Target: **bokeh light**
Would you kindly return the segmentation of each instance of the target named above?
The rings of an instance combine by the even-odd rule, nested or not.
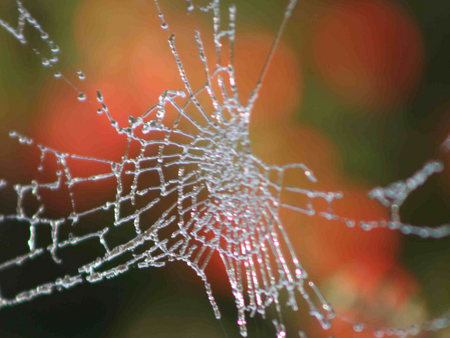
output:
[[[378,0],[335,1],[324,8],[323,12],[319,14],[312,33],[312,56],[317,70],[321,75],[325,83],[330,86],[335,93],[351,104],[359,105],[373,111],[380,108],[397,104],[409,96],[417,86],[421,75],[424,59],[424,44],[419,29],[412,16],[403,6],[392,1]]]

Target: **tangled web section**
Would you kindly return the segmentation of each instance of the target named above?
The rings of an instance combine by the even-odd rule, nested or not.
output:
[[[402,223],[399,209],[410,194],[426,182],[429,177],[442,171],[444,165],[438,160],[429,161],[409,178],[370,191],[367,197],[375,199],[390,211],[390,220],[357,221],[333,211],[333,202],[346,197],[339,192],[313,190],[285,185],[283,178],[292,171],[312,182],[317,181],[311,169],[301,163],[282,166],[268,165],[252,154],[249,139],[250,116],[266,71],[284,28],[297,2],[293,0],[288,2],[281,24],[260,76],[248,100],[242,103],[235,78],[234,53],[236,7],[230,6],[223,15],[220,0],[201,6],[187,0],[187,10],[212,14],[215,55],[207,55],[201,31],[193,32],[205,82],[197,89],[191,85],[177,48],[175,35],[169,33],[168,44],[184,85],[184,90],[166,90],[159,97],[158,102],[138,117],[130,117],[127,126],[120,126],[108,109],[108,98],[97,92],[98,110],[120,137],[126,138],[127,146],[119,162],[63,152],[39,144],[15,131],[9,135],[25,146],[35,147],[40,155],[39,173],[57,167],[52,176],[22,184],[13,184],[0,179],[0,192],[15,202],[11,210],[0,214],[0,235],[5,236],[13,223],[15,229],[22,228],[26,234],[12,251],[0,260],[0,272],[4,274],[39,263],[45,257],[55,265],[56,276],[43,275],[36,278],[43,281],[8,296],[0,295],[0,308],[29,301],[36,297],[67,289],[84,282],[93,283],[118,276],[133,268],[161,267],[172,261],[182,262],[191,267],[202,281],[216,318],[220,319],[220,313],[205,272],[213,254],[218,254],[225,268],[237,309],[237,321],[242,337],[247,335],[247,316],[265,316],[269,311],[278,337],[287,335],[282,314],[285,306],[297,312],[300,300],[325,330],[331,326],[335,313],[300,263],[279,216],[283,207],[305,215],[324,218],[329,221],[367,230],[383,227],[409,235],[438,239],[449,236],[450,224],[432,227]],[[35,30],[47,46],[43,49],[29,48],[56,77],[60,78],[75,90],[79,101],[87,101],[91,99],[58,70],[60,49],[23,5],[17,0],[18,20],[16,26],[0,19],[0,25],[24,45],[29,45],[24,29]],[[84,188],[104,184],[115,187],[115,197],[87,207],[77,196]],[[449,316],[445,315],[418,326],[378,331],[378,336],[388,331],[398,336],[417,333],[421,330],[437,330],[449,325]],[[74,162],[99,168],[99,172],[91,175],[78,175],[73,168]],[[66,213],[59,214],[51,205],[56,199],[66,199],[69,206]],[[302,204],[290,204],[283,200],[283,193],[297,194]],[[170,26],[166,21],[157,1],[155,1],[163,29],[170,32]],[[43,233],[50,235],[50,241],[43,246],[37,238]],[[443,153],[450,150],[450,136],[442,145]],[[104,225],[108,215],[114,220]],[[79,71],[79,78],[84,79],[84,74]]]

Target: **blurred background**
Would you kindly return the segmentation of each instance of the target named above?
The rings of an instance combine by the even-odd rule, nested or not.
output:
[[[252,117],[251,135],[253,151],[266,162],[272,164],[303,162],[313,170],[319,181],[315,189],[343,191],[346,199],[336,206],[336,212],[360,220],[388,218],[387,211],[365,196],[368,190],[410,176],[429,159],[439,157],[450,166],[449,154],[443,155],[438,148],[450,131],[450,25],[448,21],[450,2],[411,0],[302,0],[295,10],[269,69]],[[139,115],[155,102],[164,89],[182,89],[175,62],[167,43],[168,33],[163,31],[153,1],[87,0],[41,0],[22,2],[62,50],[57,68],[77,87],[77,91],[40,64],[41,60],[4,30],[0,30],[0,176],[12,182],[26,182],[36,169],[36,160],[7,135],[9,130],[16,130],[43,144],[63,151],[110,159],[118,158],[123,152],[123,141],[115,138],[106,120],[96,115],[95,90],[101,89],[115,118],[124,126],[130,115]],[[351,326],[336,319],[334,329],[324,334],[303,308],[297,313],[286,313],[287,327],[304,329],[312,337],[337,337],[368,336],[372,327],[410,325],[441,315],[450,307],[450,243],[449,239],[426,240],[381,230],[366,232],[316,218],[300,217],[286,212],[283,217],[288,232],[303,265],[338,312],[355,321],[369,322],[369,328],[356,336]],[[199,280],[184,266],[174,264],[168,268],[135,270],[118,278],[92,285],[84,285],[0,312],[0,337],[238,337],[234,302],[220,266],[210,265],[208,273],[223,314],[222,321],[216,321]],[[236,70],[240,97],[244,101],[252,90],[282,17],[285,2],[278,0],[250,0],[237,2]],[[204,36],[211,33],[211,16],[196,13],[186,14],[186,3],[181,1],[160,1],[166,21],[177,36],[176,40],[189,77],[198,84],[203,82],[192,29],[199,28]],[[448,168],[412,195],[401,210],[405,222],[431,226],[448,222],[450,218],[450,172]],[[270,337],[275,334],[269,321],[249,320],[249,337]],[[18,10],[13,0],[0,3],[0,18],[15,24]],[[111,193],[105,189],[86,191],[87,199],[103,199]],[[41,271],[26,271],[17,278],[31,279]],[[445,337],[449,330],[435,334],[425,333],[423,337]],[[1,236],[0,246],[11,246],[9,238]],[[86,93],[88,101],[77,100],[78,90]],[[86,79],[81,81],[76,72],[83,69]],[[31,43],[39,46],[40,39],[30,36]],[[11,201],[0,201],[5,207]]]

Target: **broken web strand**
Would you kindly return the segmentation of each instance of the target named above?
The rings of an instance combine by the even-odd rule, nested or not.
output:
[[[96,181],[114,177],[117,182],[117,192],[115,201],[106,203],[96,208],[81,212],[75,212],[76,206],[71,191],[72,214],[56,223],[55,229],[65,222],[78,223],[81,218],[101,210],[114,209],[114,227],[106,227],[96,232],[80,237],[69,236],[67,240],[58,241],[57,230],[52,233],[53,243],[52,247],[35,249],[28,254],[2,265],[2,269],[33,258],[47,250],[52,250],[52,256],[56,262],[55,250],[96,238],[104,248],[106,254],[81,267],[76,275],[68,275],[51,283],[43,284],[35,289],[18,294],[8,305],[19,303],[52,291],[70,287],[83,281],[94,282],[117,276],[132,267],[159,267],[172,260],[180,260],[192,267],[204,282],[209,297],[213,297],[204,272],[213,250],[218,250],[226,266],[238,310],[238,322],[242,336],[246,334],[245,312],[249,312],[251,316],[256,312],[263,315],[270,305],[274,304],[278,319],[273,321],[279,338],[286,334],[281,313],[279,291],[285,289],[289,294],[288,305],[297,310],[292,290],[297,287],[310,306],[311,314],[319,319],[326,329],[330,325],[311,300],[303,285],[306,274],[301,268],[277,215],[280,191],[287,188],[270,181],[267,171],[274,170],[281,173],[285,170],[300,168],[309,179],[313,180],[312,172],[302,164],[289,167],[269,167],[247,152],[239,152],[238,141],[248,144],[248,122],[251,105],[244,107],[239,104],[232,65],[217,65],[211,76],[205,67],[209,86],[193,91],[188,81],[171,35],[169,43],[188,94],[186,103],[180,106],[175,102],[175,98],[185,96],[184,92],[166,91],[160,98],[160,102],[139,118],[130,120],[130,128],[121,128],[112,118],[106,105],[102,103],[102,110],[117,133],[127,135],[127,144],[135,140],[142,145],[140,157],[130,158],[127,151],[120,163],[62,153],[40,146],[42,154],[52,153],[63,168],[57,175],[57,179],[54,183],[18,186],[18,215],[8,215],[12,218],[30,223],[30,251],[33,246],[33,235],[37,225],[47,223],[37,213],[30,218],[25,218],[21,202],[24,193],[30,191],[37,196],[40,189],[57,189],[65,185],[71,187],[82,182]],[[145,231],[141,231],[140,215],[160,202],[157,198],[127,217],[121,217],[120,205],[129,200],[134,201],[137,195],[144,195],[152,189],[159,190],[162,197],[178,192],[177,202],[166,209],[158,220]],[[86,178],[71,177],[66,158],[109,163],[112,172]],[[133,220],[137,235],[128,242],[110,248],[104,236],[114,229],[129,220]],[[177,128],[178,121],[171,130],[163,125],[166,104],[172,105],[179,113],[177,120],[184,119],[190,122],[199,134],[193,135]],[[208,7],[202,7],[201,11],[213,10],[216,51],[221,54],[220,36],[234,38],[234,31],[222,34],[220,28],[219,1],[212,1]],[[310,198],[325,198],[329,205],[328,210],[318,214],[330,220],[340,219],[332,211],[332,201],[343,196],[338,193],[302,191]],[[141,190],[137,189],[137,177],[146,170],[157,170],[162,185]],[[205,89],[208,93],[217,111],[218,123],[212,122],[195,97]],[[168,166],[194,164],[202,168],[193,174],[186,173],[180,168],[177,180],[166,179],[163,168]],[[144,245],[151,242],[151,248],[112,268],[100,271],[103,265]],[[183,239],[170,245],[167,238],[158,238],[158,232],[172,224],[177,218],[173,210],[177,210],[179,232],[174,232],[172,237],[182,234]],[[121,177],[125,163],[134,165],[134,170],[124,172],[134,177],[131,193],[124,195]],[[140,138],[134,132],[140,125],[145,135],[157,131],[165,131],[166,135],[162,143]],[[191,102],[200,111],[207,122],[207,126],[197,123],[184,111]],[[313,282],[309,281],[307,285],[318,300],[322,308],[333,313]],[[194,184],[191,206],[184,210],[181,201],[186,199],[183,190],[189,184]],[[229,212],[230,219],[218,219],[227,226],[214,229],[212,214]],[[175,134],[186,136],[194,141],[188,145],[175,143],[169,137]],[[280,241],[288,246],[295,272],[290,268],[280,247]],[[157,157],[145,157],[145,147],[160,144]],[[183,149],[180,156],[163,153],[169,144]],[[197,202],[196,198],[206,186],[211,195],[210,199]],[[212,81],[218,82],[223,103],[213,94]],[[248,223],[239,215],[247,211],[258,221]],[[233,94],[229,96],[222,73],[227,74]],[[237,156],[243,164],[235,169],[229,157]],[[257,86],[259,87],[277,41],[272,48]],[[220,110],[225,108],[231,110],[230,120],[224,120]],[[307,208],[297,210],[311,215],[316,213],[310,203]],[[215,234],[211,241],[200,234],[205,229]],[[199,33],[196,33],[200,54],[205,55]],[[227,195],[222,191],[238,186],[245,191],[231,189],[235,195]],[[180,215],[191,213],[191,221],[185,222]],[[199,148],[198,143],[207,139],[209,146]],[[197,156],[188,152],[201,149],[203,156]],[[223,140],[227,132],[235,136],[233,140]],[[15,134],[21,143],[29,144],[23,136]],[[235,9],[230,10],[230,22],[234,22]],[[144,122],[144,118],[150,117],[154,113],[157,119]],[[217,245],[223,237],[227,243],[225,247]],[[268,193],[267,186],[275,187],[276,193]],[[286,13],[291,13],[294,2],[290,2]],[[156,163],[154,167],[144,166],[146,162]],[[234,184],[227,183],[230,176],[234,179]],[[207,57],[200,56],[205,66]],[[251,97],[257,98],[257,89]],[[233,202],[235,197],[244,201]],[[260,269],[255,268],[255,262],[259,263]],[[218,199],[221,203],[214,202],[213,198]],[[226,173],[229,177],[220,177]]]

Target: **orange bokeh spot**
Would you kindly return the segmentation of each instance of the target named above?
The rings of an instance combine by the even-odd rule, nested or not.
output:
[[[369,231],[362,230],[358,225],[351,229],[342,222],[330,221],[318,216],[313,217],[297,217],[296,224],[289,222],[289,230],[291,234],[291,240],[298,249],[299,256],[304,258],[307,263],[306,267],[315,276],[329,276],[349,265],[353,265],[360,261],[373,259],[378,260],[382,257],[388,261],[395,261],[400,249],[400,238],[398,233],[387,229],[376,229]],[[375,201],[367,199],[366,192],[361,188],[349,187],[342,189],[334,189],[329,185],[326,190],[333,191],[343,191],[344,199],[333,202],[333,208],[334,214],[351,219],[357,222],[366,221],[388,220],[388,211]],[[317,211],[326,211],[326,203],[319,201],[315,203]],[[333,187],[340,187],[336,183]]]
[[[86,66],[86,74],[92,74],[92,78],[103,80],[107,79],[116,80],[116,86],[131,94],[131,99],[149,107],[157,102],[159,96],[166,90],[184,90],[184,85],[180,77],[175,58],[171,52],[168,40],[171,33],[176,33],[175,44],[186,71],[193,82],[194,90],[199,84],[199,78],[204,74],[200,72],[192,72],[190,68],[199,67],[200,63],[194,37],[194,29],[201,29],[203,24],[196,22],[195,18],[187,16],[180,10],[167,9],[166,18],[171,20],[170,30],[166,31],[160,28],[161,23],[153,5],[146,5],[140,7],[128,2],[119,1],[86,1],[80,6],[75,24],[75,39],[79,47]]]
[[[414,321],[412,316],[416,317],[414,306],[411,302],[412,297],[416,296],[419,288],[417,283],[412,275],[395,262],[380,257],[369,261],[363,260],[338,272],[331,281],[330,286],[336,289],[339,294],[336,298],[335,310],[353,323],[347,322],[338,317],[333,321],[333,325],[329,333],[339,337],[373,337],[373,333],[378,329],[384,327],[392,327],[403,326],[395,321],[399,319],[399,313],[403,313],[403,318],[408,318],[408,322]],[[317,336],[322,337],[323,331],[318,329]],[[364,325],[352,325],[356,323],[364,323]]]
[[[347,102],[363,107],[375,109],[393,105],[405,99],[416,86],[421,75],[424,56],[424,49],[421,34],[414,20],[408,12],[398,5],[384,0],[346,0],[332,2],[319,17],[313,28],[312,43],[312,56],[318,71],[327,85]]]
[[[83,156],[89,156],[102,159],[118,161],[125,150],[126,137],[117,133],[105,114],[98,114],[97,109],[101,108],[101,104],[97,102],[95,88],[101,88],[104,99],[113,118],[123,127],[127,125],[128,115],[137,115],[141,107],[130,96],[130,92],[113,85],[113,81],[99,82],[87,91],[87,101],[81,103],[77,98],[77,93],[71,88],[60,83],[54,83],[46,88],[41,96],[41,105],[39,109],[39,119],[34,125],[33,135],[37,142],[62,152],[67,152]]]
[[[204,84],[206,80],[195,37],[194,29],[199,30],[203,41],[211,74],[217,60],[210,22],[204,22],[194,15],[186,15],[184,6],[171,5],[163,9],[166,21],[170,28],[164,32],[160,27],[161,23],[153,4],[140,8],[126,2],[98,0],[83,2],[79,8],[75,26],[75,39],[80,47],[82,59],[86,60],[86,72],[95,74],[96,79],[113,74],[131,78],[135,87],[158,88],[157,93],[167,89],[184,89],[175,63],[175,59],[169,48],[168,39],[170,34],[175,33],[175,45],[194,91]],[[279,119],[291,115],[293,110],[300,102],[302,89],[300,64],[298,58],[288,44],[281,41],[276,50],[254,108],[252,118],[256,120]],[[259,26],[238,32],[235,43],[235,68],[237,84],[241,103],[246,104],[250,93],[254,88],[274,38],[274,32],[263,32]],[[229,61],[230,44],[223,38],[222,66]],[[157,95],[142,95],[148,102],[155,99]],[[218,86],[213,86],[216,91]]]
[[[290,121],[286,120],[275,124],[254,122],[250,127],[250,136],[252,143],[252,150],[254,154],[270,165],[285,165],[291,163],[303,163],[310,169],[321,183],[330,182],[334,182],[340,166],[340,161],[338,152],[333,143],[323,134],[312,126],[302,125],[295,121]],[[305,183],[305,176],[301,175],[299,171],[296,179],[285,183],[292,185]]]
[[[293,115],[293,109],[300,104],[302,95],[302,81],[301,66],[298,58],[288,44],[281,41],[277,47],[266,74],[257,100],[252,113],[252,122],[263,122],[284,120]],[[242,103],[246,103],[250,95],[255,86],[274,39],[274,32],[264,33],[260,29],[240,33],[236,40],[235,49],[235,58],[236,78]]]

